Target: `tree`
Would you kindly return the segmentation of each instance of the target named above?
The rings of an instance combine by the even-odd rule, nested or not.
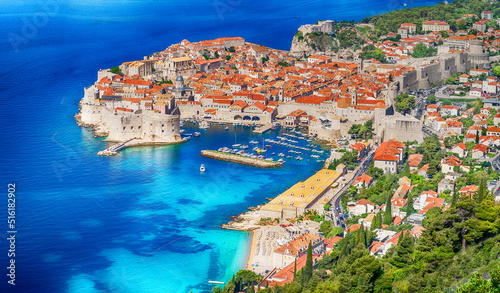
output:
[[[413,252],[413,248],[414,238],[408,233],[405,234],[403,230],[400,235],[400,238],[396,247],[395,252],[390,263],[399,268],[407,267],[406,266],[411,263],[411,256]]]
[[[498,77],[499,75],[500,77],[500,66],[496,65],[498,66],[494,66],[493,69],[493,74]]]
[[[393,77],[391,73],[389,76],[389,81],[392,82],[393,81]]]
[[[310,241],[307,252],[306,263],[303,269],[302,270],[302,278],[304,282],[305,283],[306,283],[311,279],[313,272],[312,250],[312,245]]]
[[[436,96],[434,95],[429,95],[427,98],[427,102],[430,104],[435,104],[437,99],[436,100]]]
[[[455,207],[458,200],[458,191],[457,193],[458,188],[455,188],[452,195],[451,203],[451,207]]]
[[[437,51],[437,50],[431,47],[428,47],[426,44],[422,43],[418,43],[415,47],[413,51],[412,56],[414,58],[421,58],[430,56]]]
[[[375,59],[381,62],[383,62],[384,58],[385,58],[385,54],[381,49],[377,48],[372,44],[363,47],[362,51],[361,56],[364,60]]]
[[[388,196],[388,201],[387,199],[386,206],[384,215],[384,219],[383,223],[387,225],[393,224],[392,223],[392,213],[391,200],[391,196]]]
[[[482,177],[480,182],[478,190],[475,196],[476,197],[476,201],[479,205],[482,202],[486,195],[487,191],[486,183],[484,177]]]
[[[215,51],[214,56],[215,58],[219,58],[220,57],[218,51]]]
[[[408,160],[405,165],[404,170],[401,175],[402,176],[410,177],[410,168]]]
[[[120,67],[116,66],[114,68],[113,66],[110,70],[110,72],[118,75],[123,75],[122,71],[121,71]]]
[[[416,103],[415,102],[415,97],[411,96],[406,93],[405,93],[398,95],[395,99],[396,103],[395,106],[397,111],[403,114],[408,114],[412,111],[411,110],[415,108]]]
[[[225,58],[227,58],[225,59],[229,61],[231,58],[232,57],[228,54],[228,56],[227,54]]]
[[[236,47],[232,46],[227,50],[230,52],[235,52],[235,48]]]

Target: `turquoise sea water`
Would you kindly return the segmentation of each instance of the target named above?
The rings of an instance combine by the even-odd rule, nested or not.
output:
[[[225,36],[241,36],[250,41],[281,49],[289,49],[291,38],[300,25],[322,19],[359,19],[403,7],[399,1],[265,1],[222,0],[206,1],[152,1],[148,0],[74,1],[41,0],[37,1],[1,1],[0,6],[0,84],[1,168],[0,179],[6,190],[8,181],[16,183],[17,240],[16,245],[16,287],[7,285],[6,269],[0,271],[0,292],[189,292],[204,292],[209,290],[208,280],[227,280],[245,264],[249,234],[217,228],[235,215],[278,194],[299,180],[305,179],[322,166],[317,161],[290,161],[282,169],[266,170],[201,158],[200,150],[229,146],[235,142],[234,133],[214,128],[202,132],[202,137],[177,146],[129,149],[112,158],[97,157],[96,152],[105,148],[107,144],[94,138],[89,130],[77,127],[73,119],[84,88],[95,82],[97,69],[111,67],[162,49],[185,38],[194,41]],[[7,266],[7,222],[2,219],[0,229],[0,269]],[[262,138],[242,128],[235,131],[238,144]],[[6,195],[1,214],[0,219],[6,218]],[[202,176],[198,170],[202,162],[208,171]],[[418,5],[437,3],[412,1]],[[263,137],[273,137],[278,133],[267,133]]]

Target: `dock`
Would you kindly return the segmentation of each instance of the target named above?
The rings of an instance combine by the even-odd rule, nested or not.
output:
[[[252,166],[262,168],[277,168],[282,167],[282,163],[280,162],[263,160],[261,159],[250,158],[234,154],[229,154],[221,152],[210,150],[201,150],[201,156],[209,158],[214,159],[231,162]]]
[[[254,129],[253,132],[253,133],[257,133],[260,134],[264,133],[268,131],[272,128],[272,125],[270,124],[266,124]]]
[[[125,141],[120,142],[105,150],[101,151],[100,150],[97,154],[100,156],[112,156],[117,155],[119,151],[129,147],[138,146],[156,146],[156,145],[160,146],[167,145],[183,143],[187,140],[183,139],[179,141],[171,142],[165,142],[145,141],[140,138],[132,138]]]

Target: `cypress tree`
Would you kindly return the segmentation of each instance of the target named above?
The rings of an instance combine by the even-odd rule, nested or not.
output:
[[[410,168],[408,160],[405,165],[405,168],[403,173],[402,176],[410,177]]]
[[[295,258],[294,265],[294,272],[293,277],[295,280],[295,278],[297,274],[297,271],[296,260]]]
[[[247,292],[248,293],[255,293],[254,282],[254,280],[251,280],[248,285]]]
[[[310,241],[307,252],[306,264],[302,271],[302,275],[304,283],[308,281],[309,281],[312,276],[313,270],[312,251],[312,246]]]
[[[476,194],[476,199],[477,203],[481,203],[485,197],[486,191],[486,184],[484,178],[481,178],[481,179],[480,183],[479,188]]]
[[[387,225],[390,225],[392,223],[391,204],[391,196],[388,196],[388,200],[387,200],[383,223]]]
[[[361,227],[356,233],[355,247],[356,246],[361,242]]]
[[[476,135],[475,142],[477,145],[479,142],[479,133],[480,132],[476,131]]]
[[[455,207],[456,204],[458,200],[458,194],[457,189],[454,189],[454,190],[451,201],[451,207]]]
[[[406,211],[407,211],[407,216],[408,216],[413,213],[414,209],[413,205],[414,201],[413,196],[408,196]]]

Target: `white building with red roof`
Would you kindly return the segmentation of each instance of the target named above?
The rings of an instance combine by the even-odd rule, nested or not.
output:
[[[390,140],[382,143],[379,147],[375,153],[374,158],[374,166],[383,170],[384,170],[384,173],[398,173],[397,165],[402,162],[403,152],[405,144],[395,140]]]
[[[371,184],[373,180],[374,179],[370,176],[366,174],[364,174],[356,178],[352,184],[352,186],[356,186],[358,188],[368,188]]]
[[[375,209],[376,205],[373,203],[365,199],[361,199],[357,201],[355,205],[347,206],[347,208],[349,215],[355,216],[373,212]]]
[[[467,156],[467,154],[466,145],[462,142],[459,143],[453,147],[452,146],[451,152],[457,155],[458,157],[463,158]]]

